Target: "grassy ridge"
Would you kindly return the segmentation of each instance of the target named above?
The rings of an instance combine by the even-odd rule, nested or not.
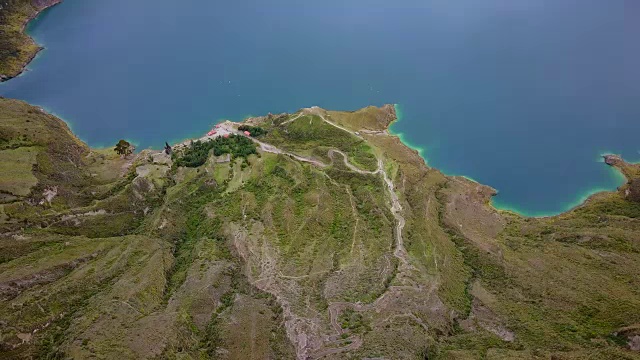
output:
[[[111,150],[91,150],[75,138],[61,121],[23,103],[4,99],[0,100],[0,167],[13,170],[0,176],[4,190],[0,210],[0,358],[85,358],[117,355],[122,358],[290,358],[322,355],[327,358],[484,359],[633,359],[639,356],[627,346],[640,324],[640,248],[638,210],[629,190],[639,166],[620,163],[631,182],[616,192],[599,194],[571,212],[550,218],[530,219],[493,209],[488,202],[494,190],[461,178],[449,177],[426,167],[419,155],[379,129],[389,116],[388,107],[351,113],[327,112],[335,123],[362,134],[357,136],[325,122],[320,116],[295,114],[252,119],[250,125],[266,129],[260,140],[297,155],[319,159],[328,166],[320,167],[283,155],[261,152],[223,162],[209,161],[216,147],[194,152],[197,163],[180,163],[163,154],[146,152],[124,160]],[[327,155],[330,149],[342,150],[354,166],[375,171],[379,155],[401,205],[403,247],[398,246],[397,217],[391,211],[391,197],[381,174],[358,173]],[[55,188],[56,194],[48,200],[43,193]]]
[[[283,126],[266,123],[263,125],[269,132],[262,137],[264,141],[288,151],[317,158],[327,163],[332,162],[327,153],[331,149],[338,149],[346,153],[353,162],[365,170],[374,171],[377,167],[377,161],[370,146],[363,140],[325,122],[317,115],[305,115],[299,117]]]
[[[635,212],[637,204],[624,199],[621,193],[601,194],[582,207],[554,218],[528,219],[509,214],[498,223],[491,212],[460,198],[468,193],[460,182],[453,182],[441,190],[439,195],[447,205],[441,208],[440,220],[443,226],[462,253],[466,264],[473,271],[469,289],[470,298],[473,302],[471,313],[496,331],[496,326],[482,319],[490,309],[493,317],[504,319],[504,326],[515,333],[517,349],[543,349],[526,356],[549,354],[554,351],[570,358],[635,358],[633,353],[625,352],[614,335],[622,328],[640,321],[637,274],[640,258],[638,254],[638,225]],[[488,354],[489,349],[496,346],[493,341],[483,342],[476,340],[470,353]],[[460,347],[455,338],[467,339],[465,334],[447,340],[449,349]],[[496,235],[490,237],[481,236],[488,233]],[[441,357],[448,352],[439,352]]]

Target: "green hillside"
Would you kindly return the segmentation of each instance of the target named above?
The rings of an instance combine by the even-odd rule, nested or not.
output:
[[[39,12],[58,3],[62,0],[0,0],[0,81],[4,81],[14,77],[20,74],[31,60],[35,57],[40,48],[24,31],[28,21],[36,17]]]
[[[255,146],[238,139],[177,149],[173,157],[147,150],[123,159],[111,149],[91,149],[78,140],[60,120],[20,101],[0,99],[0,268],[0,358],[252,359],[638,359],[640,354],[632,350],[640,340],[640,203],[634,201],[640,166],[614,161],[631,182],[616,192],[598,194],[573,211],[551,218],[525,218],[490,207],[492,189],[459,177],[449,177],[425,165],[420,156],[384,130],[396,118],[393,106],[350,112],[329,112],[315,107],[295,113],[248,119],[245,125],[264,130]]]

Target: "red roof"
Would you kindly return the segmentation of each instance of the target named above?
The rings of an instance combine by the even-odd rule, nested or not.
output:
[[[249,131],[244,131],[244,134],[248,136],[250,136],[251,135]]]

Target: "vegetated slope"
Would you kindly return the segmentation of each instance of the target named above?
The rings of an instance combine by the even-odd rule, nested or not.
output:
[[[214,156],[212,151],[201,166],[181,167],[167,155],[146,151],[124,160],[107,150],[90,150],[72,136],[62,122],[24,103],[2,99],[0,167],[21,168],[15,175],[29,181],[16,181],[9,175],[0,176],[4,197],[0,209],[0,302],[1,358],[103,357],[112,358],[330,359],[373,358],[402,359],[537,359],[635,359],[640,338],[640,219],[640,204],[633,201],[633,185],[640,168],[618,159],[612,163],[630,177],[630,183],[616,192],[598,194],[579,208],[556,217],[533,219],[495,210],[488,204],[494,190],[463,178],[447,176],[426,166],[418,155],[384,130],[394,118],[394,107],[369,108],[356,112],[328,112],[316,107],[299,112],[248,119],[245,124],[266,130],[256,143],[259,152],[238,151],[238,157]],[[174,156],[176,160],[188,154],[183,149]],[[32,166],[31,177],[24,171],[26,163]],[[55,197],[46,191],[58,187]]]
[[[48,7],[58,4],[61,0],[0,0],[0,81],[4,81],[14,77],[21,73],[26,65],[35,57],[40,48],[29,36],[24,33],[24,29],[28,21],[35,17],[38,13]]]

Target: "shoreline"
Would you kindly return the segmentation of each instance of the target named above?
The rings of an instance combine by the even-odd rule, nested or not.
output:
[[[402,115],[402,111],[399,104],[393,104],[395,118],[387,127],[387,132],[390,136],[394,136],[398,138],[402,143],[404,145],[410,149],[417,152],[419,156],[423,159],[426,166],[430,168],[429,164],[428,159],[425,154],[425,149],[418,146],[412,144],[404,137],[403,133],[398,132],[394,132],[391,128],[397,122],[401,121]]]
[[[573,211],[586,205],[593,198],[604,193],[612,193],[618,191],[618,189],[628,183],[629,179],[618,166],[606,164],[614,170],[613,171],[624,179],[623,183],[610,190],[601,188],[591,189],[586,191],[586,195],[579,195],[578,200],[571,203],[568,209],[556,213],[546,214],[531,214],[519,209],[515,206],[508,204],[498,204],[493,200],[499,195],[499,191],[491,186],[480,182],[466,175],[454,175],[448,174],[440,169],[435,168],[445,175],[451,177],[458,177],[491,188],[494,192],[488,204],[497,211],[512,213],[525,218],[550,218],[562,215]],[[427,157],[424,155],[425,149],[414,145],[405,139],[402,133],[398,132],[393,132],[391,129],[392,125],[402,120],[402,112],[399,104],[393,104],[395,111],[395,119],[387,127],[387,133],[391,136],[397,137],[403,145],[416,152],[423,160],[427,168],[433,168],[429,166]],[[610,156],[616,156],[626,163],[631,164],[634,163],[623,160],[620,156],[609,153],[605,154],[600,154],[601,159]],[[603,160],[602,163],[607,163]]]
[[[547,213],[543,212],[537,213],[523,210],[518,206],[513,204],[501,203],[501,201],[496,201],[499,191],[491,186],[479,182],[466,175],[457,175],[448,173],[442,169],[438,168],[445,176],[459,177],[490,187],[495,190],[489,202],[492,207],[497,210],[511,212],[525,217],[536,218],[543,218],[557,216],[571,211],[582,206],[586,203],[593,197],[604,192],[614,192],[625,184],[616,185],[614,189],[598,187],[586,190],[581,194],[577,193],[576,200],[570,202],[567,206],[560,210]],[[28,34],[27,29],[30,22],[37,19],[43,12],[57,5],[61,4],[64,0],[34,0],[31,5],[36,8],[35,12],[26,18],[21,27],[21,31],[31,42],[37,46],[37,50],[33,51],[23,63],[17,73],[9,75],[5,74],[0,77],[0,82],[8,81],[23,74],[28,70],[28,66],[40,53],[45,47],[39,44],[32,36]],[[393,104],[395,119],[388,124],[386,130],[389,135],[397,137],[404,146],[416,152],[423,160],[426,167],[430,168],[429,161],[426,148],[413,144],[400,132],[394,132],[391,127],[397,122],[401,121],[403,116],[402,110],[399,104]],[[66,123],[73,133],[73,127],[71,123],[50,111],[44,109],[42,110],[57,117]],[[107,148],[111,145],[98,144],[97,148]],[[174,143],[189,141],[189,137]],[[621,173],[620,169],[616,167],[616,173]],[[139,143],[136,141],[127,140],[134,144]],[[87,142],[79,138],[82,142]],[[626,162],[631,164],[634,162]]]
[[[413,145],[403,139],[400,133],[395,133],[390,129],[393,124],[401,120],[402,113],[397,104],[393,104],[394,112],[394,118],[387,126],[384,132],[389,136],[398,138],[402,145],[415,152],[419,155],[427,169],[433,169],[440,172],[448,177],[459,178],[492,189],[492,195],[487,204],[497,211],[511,213],[526,218],[535,218],[539,219],[548,218],[564,215],[584,206],[593,198],[602,194],[615,192],[630,181],[629,177],[623,171],[620,166],[633,165],[636,163],[625,161],[621,156],[612,154],[601,154],[601,158],[614,157],[623,165],[615,164],[608,164],[606,160],[601,162],[609,167],[619,176],[625,181],[611,190],[601,188],[588,190],[585,195],[581,195],[578,200],[572,203],[568,209],[552,214],[529,214],[508,204],[498,204],[494,201],[495,197],[499,194],[498,190],[489,185],[480,182],[468,176],[462,175],[450,175],[437,168],[429,166],[426,158],[422,155],[424,150]],[[70,132],[79,140],[87,145],[90,149],[101,150],[112,148],[111,145],[102,146],[102,144],[90,145],[82,139],[74,132],[70,123],[54,113],[40,106],[31,105],[37,107],[42,112],[55,117],[64,123],[68,127]],[[201,136],[197,136],[191,137],[187,137],[180,140],[173,140],[167,141],[174,146],[183,146],[191,141],[201,140],[202,141],[209,140],[215,137],[205,135]],[[233,128],[236,125],[241,124],[252,117],[245,117],[242,121],[222,120],[216,124],[222,125]],[[135,152],[137,155],[146,150],[161,152],[161,149],[151,148],[147,148],[143,149],[137,148]],[[137,141],[125,139],[131,143],[137,147]],[[24,100],[14,99],[20,101]]]
[[[491,197],[489,203],[495,210],[509,212],[528,218],[545,218],[557,216],[570,212],[585,205],[590,199],[599,194],[607,192],[614,192],[626,183],[626,182],[616,186],[615,189],[597,188],[588,190],[582,195],[578,195],[576,200],[571,202],[566,209],[561,210],[557,212],[545,213],[532,213],[519,209],[519,207],[511,204],[502,204],[494,199],[499,195],[499,191],[491,186],[479,182],[466,175],[458,175],[450,174],[438,168],[444,175],[454,177],[460,177],[473,182],[487,186],[493,189],[494,193]],[[23,34],[28,37],[31,42],[37,46],[37,50],[32,53],[21,66],[18,72],[12,75],[5,75],[0,77],[0,82],[8,81],[23,74],[28,70],[27,66],[46,48],[37,43],[36,40],[27,33],[27,28],[30,22],[36,19],[45,11],[57,5],[61,4],[64,0],[41,0],[42,7],[24,21],[21,28]],[[392,126],[397,122],[401,121],[403,116],[401,108],[399,104],[393,104],[395,119],[388,124],[386,131],[389,135],[397,137],[403,145],[417,153],[423,160],[426,167],[430,169],[429,160],[426,154],[427,149],[413,144],[407,140],[403,133],[393,131]],[[57,117],[67,124],[67,125],[77,138],[77,136],[73,130],[72,124],[50,111],[40,108],[45,112]],[[178,144],[193,140],[193,138],[187,138],[177,141],[169,141]],[[110,145],[98,144],[98,146],[90,148],[103,149],[111,147]],[[616,167],[615,171],[623,176],[628,181],[620,169]],[[133,144],[138,142],[127,140]],[[86,142],[78,137],[81,141]]]
[[[27,71],[27,67],[37,56],[41,51],[45,49],[42,45],[37,42],[34,38],[27,33],[27,27],[30,22],[36,19],[43,12],[57,5],[61,4],[63,0],[46,0],[43,7],[39,9],[32,15],[27,18],[22,24],[21,31],[31,42],[37,46],[37,50],[28,56],[28,58],[22,63],[20,68],[17,73],[13,74],[3,74],[0,78],[0,83],[8,81],[17,77],[21,75]]]
[[[566,210],[553,214],[528,214],[508,204],[501,205],[494,202],[492,196],[491,202],[491,206],[498,211],[513,213],[521,217],[541,219],[551,218],[563,215],[585,206],[594,198],[603,194],[617,192],[620,186],[617,186],[615,190],[609,190],[602,188],[595,189],[587,191],[587,195],[583,195]],[[623,175],[620,170],[616,168],[614,170],[617,174]]]

